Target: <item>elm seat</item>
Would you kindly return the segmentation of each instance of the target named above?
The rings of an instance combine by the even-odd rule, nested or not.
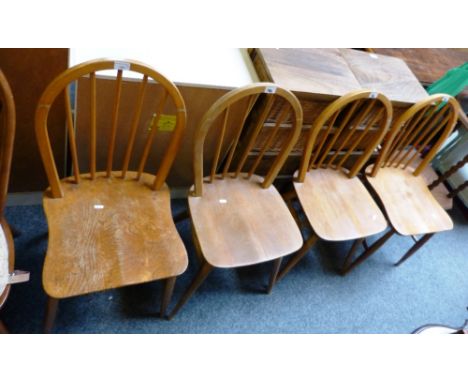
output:
[[[425,180],[422,176],[417,176],[413,175],[414,168],[403,169],[388,167],[379,168],[378,174],[374,177],[366,178],[375,190],[381,200],[390,221],[394,229],[401,235],[416,235],[432,233],[449,230],[453,229],[453,223],[450,217],[444,209],[438,202],[429,189]],[[368,167],[367,171],[371,172],[373,165]]]
[[[211,183],[204,184],[203,197],[189,197],[189,206],[194,228],[203,254],[207,262],[213,266],[221,268],[228,268],[246,266],[277,259],[296,251],[302,246],[302,238],[300,230],[278,191],[272,186],[266,189],[259,187],[264,178],[254,175],[249,179],[243,179],[244,174],[237,178],[227,178]]]
[[[104,172],[96,174],[96,179],[92,181],[84,178],[79,186],[66,179],[61,181],[65,197],[53,199],[46,196],[43,201],[49,228],[49,238],[48,251],[43,270],[43,283],[47,294],[55,298],[65,298],[127,285],[136,284],[178,276],[185,271],[188,263],[186,250],[173,222],[170,205],[170,192],[166,185],[156,192],[150,188],[154,180],[154,176],[144,173],[139,181],[135,181],[136,172],[128,172],[126,179],[118,178],[116,172],[112,178],[106,178]]]
[[[358,177],[349,178],[344,172],[328,169],[316,169],[307,173],[303,183],[294,182],[295,191],[303,209],[315,233],[322,239],[332,241],[339,241],[352,240],[373,235],[384,231],[387,227],[386,219]]]

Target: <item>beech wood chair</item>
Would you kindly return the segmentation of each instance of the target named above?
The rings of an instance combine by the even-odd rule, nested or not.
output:
[[[162,317],[169,303],[177,276],[184,272],[188,263],[186,250],[173,222],[170,205],[170,191],[165,181],[178,150],[186,122],[186,113],[184,101],[178,89],[172,82],[149,66],[133,60],[117,61],[98,59],[69,68],[50,83],[41,96],[36,111],[35,127],[38,145],[50,186],[44,193],[43,202],[49,229],[48,247],[43,270],[43,285],[48,297],[44,329],[51,332],[59,299],[135,284],[164,279],[165,283],[160,312]],[[47,128],[48,113],[57,97],[63,93],[65,99],[66,117],[73,176],[59,180]],[[71,97],[70,85],[83,78],[89,79],[89,169],[82,173],[79,165]],[[125,86],[122,76],[125,69],[141,74],[138,95],[132,103],[134,109],[128,134],[121,149],[125,148],[122,163],[116,164],[119,119],[127,116],[119,112],[124,102],[122,96]],[[106,70],[116,70],[115,92],[113,111],[106,122],[111,127],[108,139],[102,135],[97,125],[97,115],[100,109],[97,99],[97,73]],[[162,139],[168,139],[167,148],[155,176],[144,171],[157,134]],[[169,112],[176,119],[173,131],[156,134],[159,118]],[[148,129],[141,117],[143,103],[148,101],[154,109],[152,126]],[[102,172],[96,166],[96,151],[106,150],[106,163]],[[159,85],[160,93],[149,101],[146,95],[154,83]],[[146,141],[140,154],[134,153],[137,137]],[[132,158],[136,158],[135,171],[131,170]],[[75,110],[76,114],[87,110]]]
[[[452,229],[453,223],[450,217],[436,199],[430,191],[440,182],[434,182],[428,185],[423,173],[443,143],[449,136],[456,124],[460,107],[458,103],[453,97],[442,94],[435,94],[417,103],[400,116],[392,127],[389,139],[384,146],[375,164],[371,165],[366,169],[367,179],[383,205],[392,227],[386,235],[386,239],[381,245],[395,233],[405,236],[412,236],[416,242],[395,265],[399,265],[410,257],[432,237],[434,233]],[[417,241],[415,235],[424,235]],[[423,159],[418,159],[422,153]]]
[[[291,257],[279,274],[277,280],[282,278],[303,258],[311,247],[320,239],[331,241],[340,241],[355,240],[343,264],[342,271],[344,274],[358,264],[350,262],[361,241],[366,237],[382,232],[386,229],[387,224],[384,216],[357,175],[385,136],[392,118],[392,107],[390,101],[382,94],[366,90],[361,90],[344,95],[327,106],[312,125],[304,147],[299,170],[294,175],[294,189],[283,196],[300,225],[300,220],[293,206],[293,200],[298,199],[313,233],[304,243],[303,247]],[[365,149],[353,155],[358,144],[368,135],[373,136]],[[361,256],[366,256],[375,249],[371,245]]]
[[[273,266],[267,291],[271,292],[283,256],[294,252],[302,246],[301,233],[280,194],[272,184],[299,137],[302,125],[302,110],[298,99],[289,91],[271,83],[256,83],[231,91],[216,101],[203,117],[196,131],[194,139],[194,168],[195,182],[189,197],[189,207],[193,231],[193,237],[201,265],[198,273],[171,313],[169,318],[173,317],[203,282],[214,268],[233,268],[246,266],[272,261]],[[208,177],[203,175],[203,150],[206,137],[215,120],[222,120],[214,157]],[[259,176],[255,174],[259,164],[275,141],[279,131],[286,125],[290,128],[289,138],[284,140],[276,151],[265,176]],[[259,136],[266,120],[272,127],[256,159],[249,163],[247,159]],[[231,127],[229,121],[237,115],[235,108],[241,101],[246,104],[239,123]],[[236,132],[228,142],[223,142],[228,130]],[[254,105],[257,113],[255,119],[249,116]],[[273,108],[277,101],[281,106]],[[278,112],[271,115],[272,109]],[[240,136],[244,137],[240,145]],[[262,99],[255,103],[261,95]]]
[[[0,308],[3,306],[9,294],[12,283],[18,282],[15,278],[14,263],[15,257],[13,237],[9,226],[4,216],[4,212],[7,196],[9,179],[13,149],[16,124],[15,106],[13,96],[9,85],[2,71],[0,69]],[[9,333],[6,327],[0,319],[0,333]]]

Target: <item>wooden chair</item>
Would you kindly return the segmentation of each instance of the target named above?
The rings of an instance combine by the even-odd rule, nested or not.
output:
[[[9,295],[11,284],[20,281],[15,277],[14,264],[15,257],[13,237],[9,226],[4,216],[4,211],[7,197],[9,177],[10,173],[16,124],[15,108],[13,96],[9,85],[2,71],[0,69],[0,309]],[[6,327],[0,319],[0,333],[9,333]],[[27,273],[26,281],[29,278]]]
[[[453,129],[457,121],[459,110],[459,104],[453,97],[442,94],[436,94],[414,105],[399,117],[391,129],[390,136],[383,148],[375,164],[370,166],[366,169],[367,179],[383,205],[392,227],[388,233],[386,240],[396,233],[406,236],[412,236],[415,243],[395,265],[399,265],[410,257],[430,239],[434,233],[452,229],[453,223],[450,217],[438,202],[430,190],[436,186],[437,182],[429,186],[422,174]],[[414,235],[423,235],[419,240],[415,240]],[[420,154],[424,154],[422,160],[417,160]],[[431,141],[432,145],[428,146]]]
[[[292,204],[294,199],[298,199],[313,232],[305,242],[303,247],[292,257],[278,276],[278,280],[282,278],[300,261],[319,238],[329,241],[338,241],[355,240],[342,268],[343,274],[362,261],[362,257],[351,264],[352,256],[366,237],[376,234],[385,230],[387,226],[384,216],[357,175],[386,134],[392,117],[392,107],[389,100],[382,94],[365,90],[348,93],[328,105],[315,121],[306,140],[299,170],[295,173],[294,190],[284,195],[292,213],[296,213]],[[360,152],[354,150],[367,135],[373,135],[366,149]],[[367,256],[375,249],[371,245],[363,255]]]
[[[233,268],[273,261],[273,267],[268,288],[270,292],[281,263],[282,257],[295,251],[302,246],[302,238],[299,230],[280,194],[272,184],[299,136],[302,125],[302,110],[298,99],[289,91],[270,83],[256,83],[234,90],[221,97],[205,114],[196,131],[194,139],[194,165],[195,183],[189,198],[189,207],[193,230],[193,236],[201,263],[198,273],[170,315],[171,319],[202,283],[214,268]],[[222,121],[216,145],[215,156],[208,176],[203,176],[203,150],[207,133],[218,119]],[[281,143],[281,147],[276,147],[275,155],[264,178],[255,174],[259,163],[275,141],[279,131],[285,124],[290,126],[289,138]],[[273,126],[256,159],[248,163],[248,156],[266,121]],[[256,118],[249,118],[250,124],[245,123],[255,103]],[[242,114],[238,123],[228,129],[229,121]],[[247,107],[241,113],[234,108],[241,102]],[[234,132],[228,142],[223,141],[228,132]],[[281,102],[280,108],[272,108],[276,102]],[[274,115],[269,115],[273,109],[280,111]],[[228,149],[225,155],[221,155],[223,147]],[[249,129],[244,129],[244,125],[249,125]],[[242,134],[245,138],[239,143]],[[235,153],[238,160],[234,163]],[[262,95],[262,99],[256,102]],[[220,161],[224,157],[222,165]]]
[[[185,271],[188,261],[186,250],[173,222],[170,205],[170,192],[165,180],[179,148],[186,121],[186,110],[181,94],[174,84],[149,66],[133,60],[121,61],[99,59],[75,66],[67,70],[50,83],[40,98],[36,113],[35,125],[38,144],[50,186],[44,193],[43,203],[49,228],[49,238],[43,273],[43,286],[49,297],[45,322],[45,332],[51,331],[59,299],[162,279],[166,280],[161,306],[162,317],[171,297],[176,277]],[[47,128],[48,113],[59,94],[64,94],[67,122],[67,130],[72,163],[73,176],[60,180],[54,160]],[[82,174],[79,165],[69,85],[84,77],[89,79],[89,170]],[[99,110],[96,72],[105,70],[117,70],[113,113],[106,122],[111,127],[108,140],[97,127],[97,116]],[[122,108],[121,96],[125,84],[122,78],[124,69],[142,74],[127,136],[122,139],[117,130],[119,120],[128,116],[118,111]],[[166,151],[155,175],[146,174],[145,169],[156,135],[168,142]],[[152,127],[138,130],[145,124],[141,121],[142,105],[148,99],[144,96],[155,86],[152,81],[158,84],[159,94],[150,101],[154,108]],[[167,112],[175,117],[174,131],[156,134],[159,118]],[[96,151],[105,150],[105,162],[103,171],[98,170],[96,163]],[[123,161],[118,166],[119,170],[115,171],[115,156],[118,152],[118,137],[122,143]],[[133,153],[137,136],[145,142],[138,157]],[[133,155],[136,171],[130,171]],[[102,141],[97,144],[97,138],[107,141],[107,146]],[[88,111],[76,109],[75,113]]]

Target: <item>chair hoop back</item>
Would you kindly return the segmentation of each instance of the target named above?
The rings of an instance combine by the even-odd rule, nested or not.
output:
[[[55,78],[44,91],[37,106],[35,118],[35,129],[40,152],[45,168],[50,186],[52,197],[56,198],[64,196],[53,155],[47,128],[47,120],[50,108],[60,94],[64,92],[67,130],[72,161],[72,166],[75,183],[79,183],[81,178],[78,161],[73,114],[71,107],[71,94],[69,85],[83,77],[89,77],[90,87],[89,97],[90,101],[90,148],[89,159],[90,167],[89,172],[91,180],[96,177],[96,144],[97,134],[96,121],[97,107],[96,72],[110,70],[116,71],[115,92],[112,116],[110,124],[111,130],[108,145],[106,168],[106,177],[112,176],[115,145],[121,100],[123,71],[132,71],[143,75],[135,102],[130,130],[120,175],[125,178],[134,149],[137,130],[141,123],[141,115],[148,83],[151,80],[159,84],[163,89],[161,97],[154,105],[156,111],[152,125],[157,126],[168,100],[172,100],[175,110],[176,122],[162,162],[159,167],[152,187],[155,191],[163,186],[171,166],[179,149],[183,132],[186,122],[186,113],[185,104],[179,91],[175,85],[164,76],[146,64],[132,60],[118,61],[107,59],[96,59],[71,67]],[[137,180],[141,176],[147,161],[157,129],[153,128],[147,135],[143,151],[139,159]]]
[[[216,101],[204,115],[197,128],[194,140],[194,169],[195,181],[194,196],[202,196],[203,174],[204,144],[208,133],[218,119],[222,118],[221,128],[216,145],[215,155],[211,167],[209,183],[227,176],[238,177],[241,173],[246,172],[249,179],[256,170],[267,150],[271,149],[279,130],[285,122],[289,121],[291,126],[289,135],[275,150],[275,159],[269,168],[261,186],[266,189],[272,184],[299,137],[302,126],[302,109],[298,99],[293,93],[272,83],[255,83],[231,91]],[[255,161],[248,169],[244,170],[249,155],[256,144],[263,128],[267,124],[272,126],[266,140],[261,143],[261,148]],[[235,107],[239,107],[242,103],[246,104],[241,113],[239,122],[233,126],[234,135],[230,141],[226,140],[228,123],[233,117],[240,116],[233,111]],[[231,172],[234,154],[236,154],[237,161]],[[228,151],[222,154],[222,147],[227,147]],[[274,106],[280,104],[279,108]]]
[[[367,142],[365,148],[346,174],[351,178],[359,172],[386,134],[392,118],[392,106],[386,95],[368,90],[361,90],[344,95],[328,105],[319,116],[313,124],[306,140],[299,170],[297,182],[303,182],[308,171],[314,168],[329,168],[342,170],[346,168],[346,162],[359,145],[366,138]]]
[[[424,154],[424,158],[414,170],[413,175],[418,176],[431,161],[443,143],[449,136],[456,124],[460,107],[457,101],[451,96],[444,94],[435,94],[415,104],[407,110],[396,120],[391,128],[388,138],[374,166],[370,176],[376,176],[380,167],[392,167],[405,169],[411,165],[418,155]],[[424,149],[428,152],[423,153]]]
[[[3,216],[4,209],[7,196],[10,173],[14,142],[16,118],[14,99],[11,89],[2,71],[0,70],[0,143],[0,216]]]

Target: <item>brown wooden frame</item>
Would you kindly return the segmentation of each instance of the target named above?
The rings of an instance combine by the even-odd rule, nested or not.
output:
[[[287,233],[291,224],[297,232],[299,243],[296,248],[300,247],[302,240],[298,228],[289,213],[280,196],[272,184],[295,144],[300,134],[302,126],[302,109],[298,100],[291,92],[272,83],[255,83],[229,92],[214,103],[201,120],[195,134],[194,141],[194,165],[195,183],[189,201],[193,230],[193,237],[198,257],[202,263],[198,273],[171,313],[169,317],[173,317],[199,287],[214,268],[232,268],[240,266],[256,264],[272,260],[273,265],[267,289],[267,293],[271,292],[281,264],[282,255],[269,257],[263,254],[254,254],[249,262],[241,264],[238,259],[233,259],[229,253],[220,253],[219,257],[227,256],[222,266],[208,259],[202,250],[197,232],[196,218],[195,214],[200,211],[190,204],[197,199],[207,197],[204,192],[204,184],[215,184],[223,180],[236,183],[241,191],[232,191],[242,193],[248,190],[242,185],[248,183],[253,187],[273,190],[275,194],[271,200],[283,206],[289,220],[284,222],[278,221],[278,225],[285,223],[283,228]],[[254,174],[263,156],[273,142],[278,131],[287,119],[291,124],[289,138],[284,140],[265,176],[261,178]],[[203,151],[205,139],[210,129],[218,118],[223,118],[221,129],[215,152],[215,159],[212,164],[209,176],[203,177]],[[270,113],[274,110],[273,106],[278,99],[283,103],[269,136],[262,146],[258,156],[248,169],[244,170],[247,157],[252,149]],[[232,141],[225,153],[221,154],[230,109],[233,105],[246,99],[248,100],[246,109]],[[266,95],[262,105],[256,107],[256,117],[246,123],[251,111],[261,95]],[[244,205],[244,215],[249,215],[248,206]],[[249,130],[245,134],[240,144],[240,138],[245,130]],[[277,204],[265,206],[277,209]],[[232,232],[233,237],[240,233],[241,227],[238,232]],[[223,164],[219,165],[221,157],[225,159]],[[233,160],[236,154],[238,159],[234,164]],[[230,183],[231,191],[235,183]],[[248,200],[252,203],[259,202],[254,200]]]
[[[165,202],[169,200],[169,190],[165,182],[172,164],[179,149],[186,122],[186,112],[184,100],[176,86],[164,76],[146,64],[134,60],[116,61],[108,59],[96,59],[69,68],[50,83],[41,96],[36,111],[35,128],[38,145],[51,189],[44,194],[44,204],[47,213],[47,199],[64,198],[64,184],[74,183],[79,187],[84,182],[93,181],[105,178],[116,181],[130,179],[148,186],[154,191],[160,191],[164,193]],[[97,132],[96,120],[97,106],[96,71],[116,70],[114,105],[111,120],[111,132],[109,140],[106,165],[103,172],[96,168]],[[83,76],[89,76],[90,84],[90,133],[89,172],[81,175],[78,159],[69,85]],[[47,117],[53,103],[63,91],[65,98],[66,120],[73,174],[71,178],[60,180],[55,163],[47,129]],[[128,70],[142,74],[139,93],[135,102],[135,107],[123,163],[119,171],[114,171],[114,155],[122,88],[123,70]],[[140,157],[137,172],[129,170],[130,160],[133,153],[137,129],[141,125],[140,118],[146,90],[151,79],[163,87],[163,93],[156,103],[156,113],[152,123],[153,127],[147,135],[146,142]],[[161,163],[154,177],[143,172],[157,131],[158,122],[169,100],[175,108],[176,120],[172,135]],[[44,330],[50,333],[57,310],[58,299],[49,295],[46,312]],[[168,276],[161,304],[161,316],[163,316],[171,298],[176,276]],[[164,203],[164,213],[171,216],[170,203]],[[149,179],[153,179],[149,185]],[[174,226],[172,231],[176,232]]]
[[[16,125],[16,120],[14,98],[7,80],[2,71],[0,69],[0,220],[1,228],[4,232],[8,248],[9,256],[9,272],[14,272],[14,264],[15,256],[13,239],[10,228],[4,216],[4,212],[7,196],[13,150],[14,140]],[[0,297],[0,309],[5,302],[10,292],[10,285],[7,285]],[[0,321],[0,333],[8,332],[5,325]]]

